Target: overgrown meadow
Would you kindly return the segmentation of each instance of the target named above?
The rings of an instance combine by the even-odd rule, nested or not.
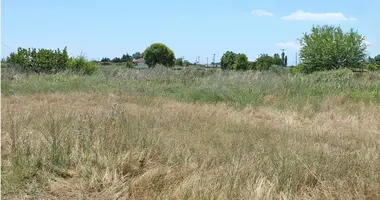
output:
[[[190,67],[176,68],[131,69],[111,65],[102,67],[92,75],[81,75],[71,72],[63,72],[52,75],[25,74],[11,68],[2,68],[2,127],[1,150],[2,166],[1,189],[3,199],[43,198],[48,199],[380,199],[380,72],[355,73],[347,69],[306,74],[290,72],[284,68],[272,68],[268,71],[228,71]]]

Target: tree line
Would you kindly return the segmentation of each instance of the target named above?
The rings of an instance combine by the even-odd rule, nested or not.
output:
[[[371,70],[380,70],[380,55],[373,57],[367,57],[366,52],[367,46],[365,42],[365,37],[352,29],[346,32],[339,27],[328,25],[322,26],[313,26],[310,33],[304,33],[299,41],[301,46],[299,55],[301,60],[300,64],[291,68],[292,71],[297,72],[311,73],[316,71],[331,70],[343,68],[359,68]],[[90,62],[82,56],[74,58],[69,58],[67,54],[67,47],[62,50],[33,49],[18,48],[17,52],[12,52],[5,62],[18,65],[38,73],[55,73],[59,71],[67,69],[75,71],[81,71],[91,75],[97,68],[94,62]],[[134,68],[133,59],[144,58],[145,63],[151,68],[157,65],[163,65],[167,67],[180,66],[189,66],[193,64],[188,61],[181,58],[176,58],[175,54],[169,47],[162,43],[154,43],[146,48],[143,53],[137,52],[131,55],[127,53],[112,59],[105,57],[100,60],[101,63],[126,63],[126,67],[130,68]],[[267,70],[274,66],[288,67],[288,59],[284,52],[271,56],[267,54],[262,54],[254,61],[248,61],[248,57],[243,53],[236,53],[232,51],[226,51],[221,58],[220,65],[223,70]]]

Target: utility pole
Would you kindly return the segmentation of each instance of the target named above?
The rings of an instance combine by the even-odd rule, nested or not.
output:
[[[297,61],[298,59],[297,52],[295,52],[295,63],[297,67]]]
[[[200,57],[198,55],[198,64],[200,64]]]
[[[215,61],[215,52],[213,55],[213,60],[214,68],[216,66]]]
[[[208,57],[206,57],[206,67],[208,67]]]
[[[281,58],[281,62],[282,60],[281,66],[284,67],[284,63],[285,53],[284,54],[285,49],[279,49],[282,51]]]

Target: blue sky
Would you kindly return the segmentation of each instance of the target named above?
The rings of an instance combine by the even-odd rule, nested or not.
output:
[[[303,32],[309,32],[313,25],[338,24],[345,30],[353,28],[365,35],[369,44],[368,53],[373,56],[380,53],[380,26],[376,24],[380,18],[379,10],[380,0],[320,0],[316,1],[296,0],[283,1],[277,0],[256,1],[238,0],[190,0],[186,1],[176,0],[149,0],[139,1],[117,0],[108,1],[92,0],[67,0],[63,1],[45,0],[2,0],[1,25],[2,35],[1,54],[4,58],[19,47],[53,48],[52,49],[67,47],[70,55],[75,56],[83,52],[90,59],[99,59],[103,57],[119,57],[125,53],[143,52],[146,47],[155,42],[162,42],[171,48],[175,53],[176,57],[184,57],[193,63],[198,55],[202,63],[206,63],[206,57],[211,63],[214,52],[217,62],[226,50],[231,50],[237,53],[245,53],[250,60],[255,60],[259,54],[264,53],[272,54],[279,53],[281,48],[286,49],[289,59],[289,65],[294,64],[295,60],[295,52],[298,51],[297,38],[301,37]]]

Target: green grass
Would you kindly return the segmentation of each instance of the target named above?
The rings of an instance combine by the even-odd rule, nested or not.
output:
[[[121,198],[142,199],[351,199],[376,199],[380,196],[379,153],[380,107],[380,73],[355,74],[346,70],[316,73],[308,75],[288,73],[284,71],[252,72],[238,72],[196,68],[184,68],[173,70],[163,68],[149,69],[127,69],[115,66],[102,66],[100,71],[90,76],[80,76],[68,73],[53,75],[27,75],[3,68],[2,81],[2,192],[8,199],[34,198],[40,195],[44,198],[71,199],[83,198],[94,199]],[[138,164],[141,154],[147,160],[146,166],[138,169],[130,166]],[[124,176],[124,171],[137,173],[133,175]]]
[[[310,75],[268,72],[239,72],[210,69],[197,70],[193,68],[185,68],[181,70],[174,70],[159,68],[151,70],[147,69],[129,69],[113,66],[103,66],[99,72],[91,76],[79,76],[71,74],[65,74],[34,76],[25,76],[16,81],[2,78],[2,95],[13,95],[20,94],[24,95],[40,93],[57,93],[80,92],[109,93],[124,92],[155,96],[165,97],[192,102],[199,102],[212,103],[221,102],[238,107],[255,106],[266,106],[269,102],[265,100],[270,95],[278,108],[302,108],[310,97],[315,105],[314,109],[318,109],[319,102],[323,102],[326,97],[337,96],[346,98],[355,101],[362,101],[366,103],[380,103],[380,72],[371,72],[367,74],[355,74],[348,70],[315,73]]]

